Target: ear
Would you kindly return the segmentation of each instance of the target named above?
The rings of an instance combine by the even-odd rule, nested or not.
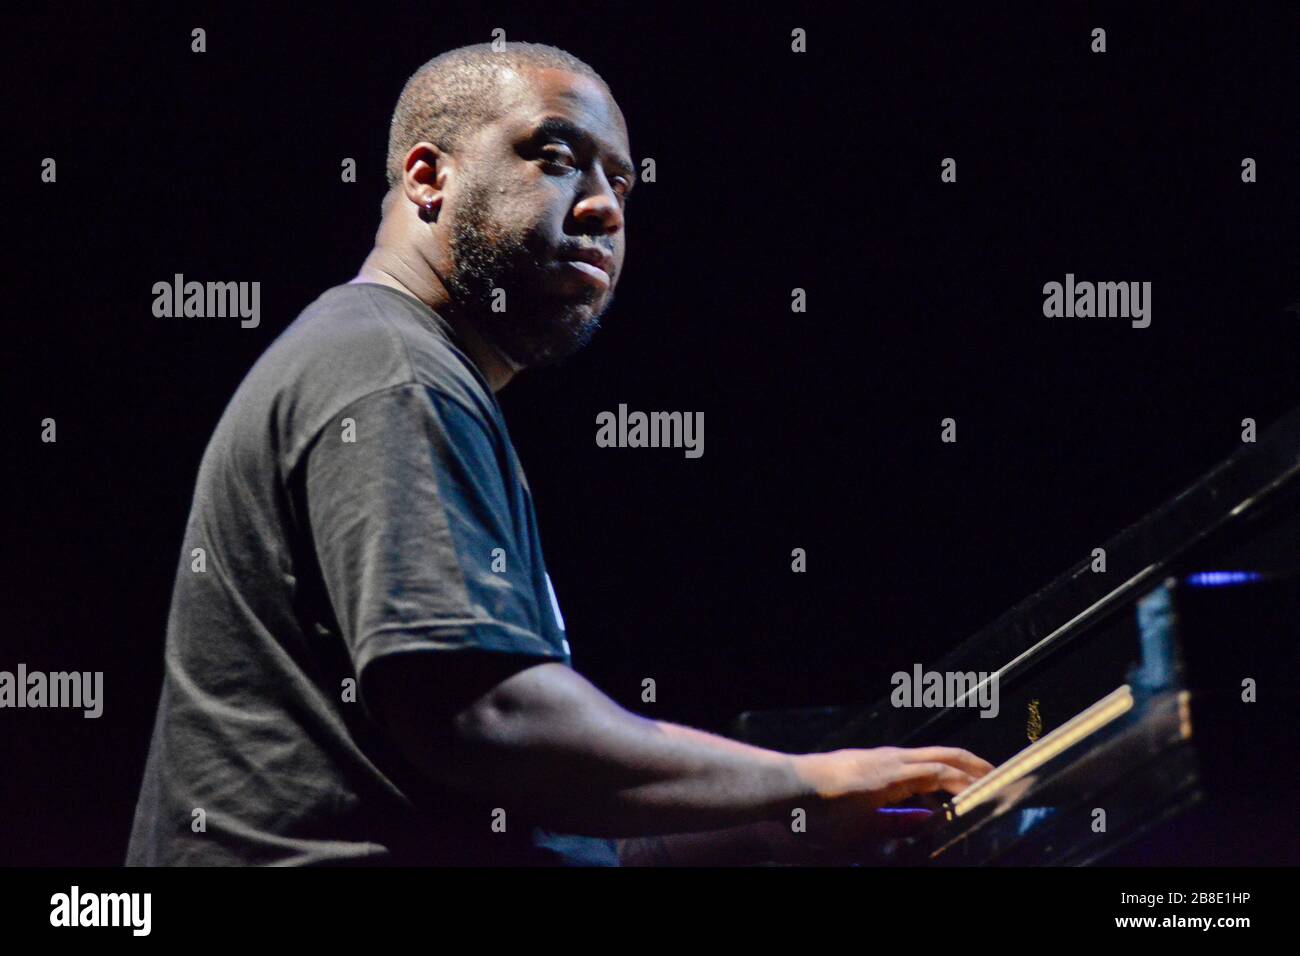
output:
[[[450,156],[431,143],[421,141],[410,148],[405,159],[401,186],[404,197],[419,209],[419,215],[426,221],[436,221],[444,198],[446,188],[453,171],[453,163]]]

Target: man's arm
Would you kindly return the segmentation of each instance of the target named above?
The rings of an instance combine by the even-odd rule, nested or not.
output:
[[[561,663],[557,644],[534,632],[541,613],[525,542],[514,533],[512,502],[498,454],[507,440],[488,417],[431,387],[411,382],[363,395],[335,413],[354,421],[356,441],[342,441],[332,425],[322,426],[293,478],[293,498],[308,520],[320,574],[343,640],[360,673],[362,701],[414,767],[432,778],[556,832],[621,837],[705,831],[788,817],[793,807],[807,809],[809,834],[867,835],[875,815],[864,811],[929,789],[961,789],[988,766],[965,752],[859,751],[792,757],[629,713]],[[501,571],[491,564],[497,548],[519,557]]]
[[[969,753],[949,748],[856,750],[797,756],[778,753],[670,723],[643,718],[626,711],[566,665],[480,657],[450,678],[446,656],[415,653],[381,658],[367,670],[363,692],[408,759],[436,781],[471,794],[488,795],[549,828],[588,835],[621,837],[697,833],[787,818],[793,807],[804,807],[821,840],[867,840],[879,834],[881,816],[869,811],[917,794],[941,789],[956,793],[992,767]]]

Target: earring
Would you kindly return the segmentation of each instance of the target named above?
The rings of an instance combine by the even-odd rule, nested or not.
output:
[[[436,222],[437,218],[435,211],[435,205],[434,201],[430,199],[425,201],[422,207],[422,217],[427,221]]]

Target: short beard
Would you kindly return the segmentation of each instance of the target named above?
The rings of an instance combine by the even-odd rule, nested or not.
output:
[[[614,300],[610,293],[598,313],[590,308],[600,294],[594,288],[588,300],[547,297],[540,289],[547,265],[545,240],[534,230],[513,233],[498,224],[490,212],[491,188],[485,183],[475,181],[468,185],[464,204],[458,213],[451,241],[453,268],[446,285],[456,307],[470,317],[479,333],[517,367],[534,367],[553,364],[585,347],[599,328],[601,315]],[[499,301],[497,290],[504,292],[504,311],[494,311],[493,305]]]

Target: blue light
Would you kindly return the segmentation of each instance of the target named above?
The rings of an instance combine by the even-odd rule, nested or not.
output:
[[[1259,580],[1264,576],[1257,572],[1235,571],[1210,571],[1191,574],[1185,578],[1185,583],[1191,586],[1200,587],[1218,587],[1235,585]]]

